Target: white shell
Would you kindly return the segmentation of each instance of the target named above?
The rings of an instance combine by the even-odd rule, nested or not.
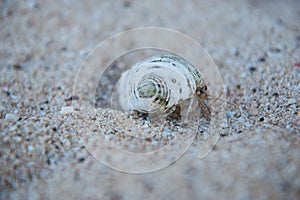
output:
[[[117,85],[117,90],[119,98],[119,106],[125,111],[137,111],[143,113],[162,113],[166,112],[176,105],[177,105],[183,100],[188,99],[194,96],[198,87],[204,83],[198,70],[186,60],[180,57],[173,55],[161,55],[149,58],[133,65],[130,70],[125,71],[122,75]]]

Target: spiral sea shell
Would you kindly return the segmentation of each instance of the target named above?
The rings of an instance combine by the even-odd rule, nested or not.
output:
[[[169,113],[174,112],[176,106],[185,100],[189,99],[196,96],[199,100],[199,104],[202,108],[204,104],[201,98],[205,91],[206,87],[203,79],[197,68],[196,68],[186,60],[176,55],[159,55],[147,59],[137,63],[128,70],[123,73],[117,85],[117,91],[119,95],[119,106],[125,111],[136,111],[140,113],[153,114]]]

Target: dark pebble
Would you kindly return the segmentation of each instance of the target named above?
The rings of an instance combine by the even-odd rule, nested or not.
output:
[[[249,71],[252,72],[256,71],[257,68],[255,66],[251,66],[250,68],[249,66]]]
[[[23,68],[24,67],[20,64],[14,64],[13,67],[13,69],[18,70],[22,70]]]
[[[265,62],[266,61],[265,57],[262,57],[257,60],[260,62]]]
[[[282,51],[281,50],[280,48],[273,47],[269,49],[270,51],[274,53],[278,53]]]
[[[265,121],[264,120],[264,118],[262,117],[258,120],[261,122]]]
[[[64,100],[67,101],[74,101],[79,99],[79,97],[77,96],[72,96]]]

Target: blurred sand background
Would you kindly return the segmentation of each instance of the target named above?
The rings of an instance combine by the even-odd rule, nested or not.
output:
[[[294,0],[281,1],[277,0],[181,1],[177,0],[151,1],[98,1],[94,0],[80,1],[7,1],[0,1],[0,161],[0,199],[248,199],[298,199],[300,195],[300,118],[299,114],[300,94],[300,1]],[[86,127],[98,129],[98,123],[105,124],[107,119],[118,121],[122,118],[122,114],[109,110],[102,110],[97,114],[82,111],[70,115],[65,108],[70,105],[70,99],[77,70],[85,57],[94,46],[112,35],[128,29],[146,26],[164,27],[177,30],[195,39],[205,47],[221,71],[227,91],[227,101],[240,105],[242,112],[240,117],[234,117],[235,108],[228,108],[227,116],[230,126],[213,150],[206,158],[200,160],[195,157],[180,160],[169,167],[152,173],[140,174],[129,174],[116,171],[103,165],[92,157],[78,138],[79,132],[84,132]],[[119,123],[118,128],[122,129],[126,124]]]

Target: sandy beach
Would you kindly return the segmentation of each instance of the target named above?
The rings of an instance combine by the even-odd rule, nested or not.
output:
[[[17,1],[0,2],[0,174],[0,199],[164,199],[298,199],[300,195],[300,12],[300,2],[295,0],[282,1],[278,0],[182,1],[177,0],[151,1],[99,1],[93,0],[77,1]],[[200,147],[206,144],[209,137],[205,132],[197,134],[189,149],[178,160],[174,159],[182,146],[170,145],[162,155],[158,153],[151,157],[124,157],[105,143],[105,137],[99,138],[93,136],[107,136],[117,144],[133,152],[148,152],[154,147],[161,148],[174,138],[173,129],[165,126],[156,127],[140,119],[131,120],[122,112],[100,104],[95,108],[78,106],[82,100],[93,105],[106,98],[102,91],[94,95],[95,80],[86,77],[100,78],[90,70],[78,77],[78,73],[85,58],[98,44],[117,33],[142,27],[157,27],[175,30],[188,36],[201,44],[220,72],[228,105],[223,107],[227,123],[218,134],[218,141],[201,160],[198,156]],[[134,60],[129,56],[127,62],[120,60],[118,69],[107,75],[104,91],[112,91],[112,77],[120,77],[120,69]],[[109,43],[97,66],[104,71],[110,55],[116,55],[114,43]],[[129,132],[150,134],[156,131],[160,136],[152,140],[136,141],[125,135]],[[192,126],[176,129],[180,140],[190,141],[191,135],[195,132]],[[171,38],[169,42],[180,47],[185,45]],[[127,173],[126,169],[139,171],[144,173]],[[124,49],[132,47],[120,44]]]

